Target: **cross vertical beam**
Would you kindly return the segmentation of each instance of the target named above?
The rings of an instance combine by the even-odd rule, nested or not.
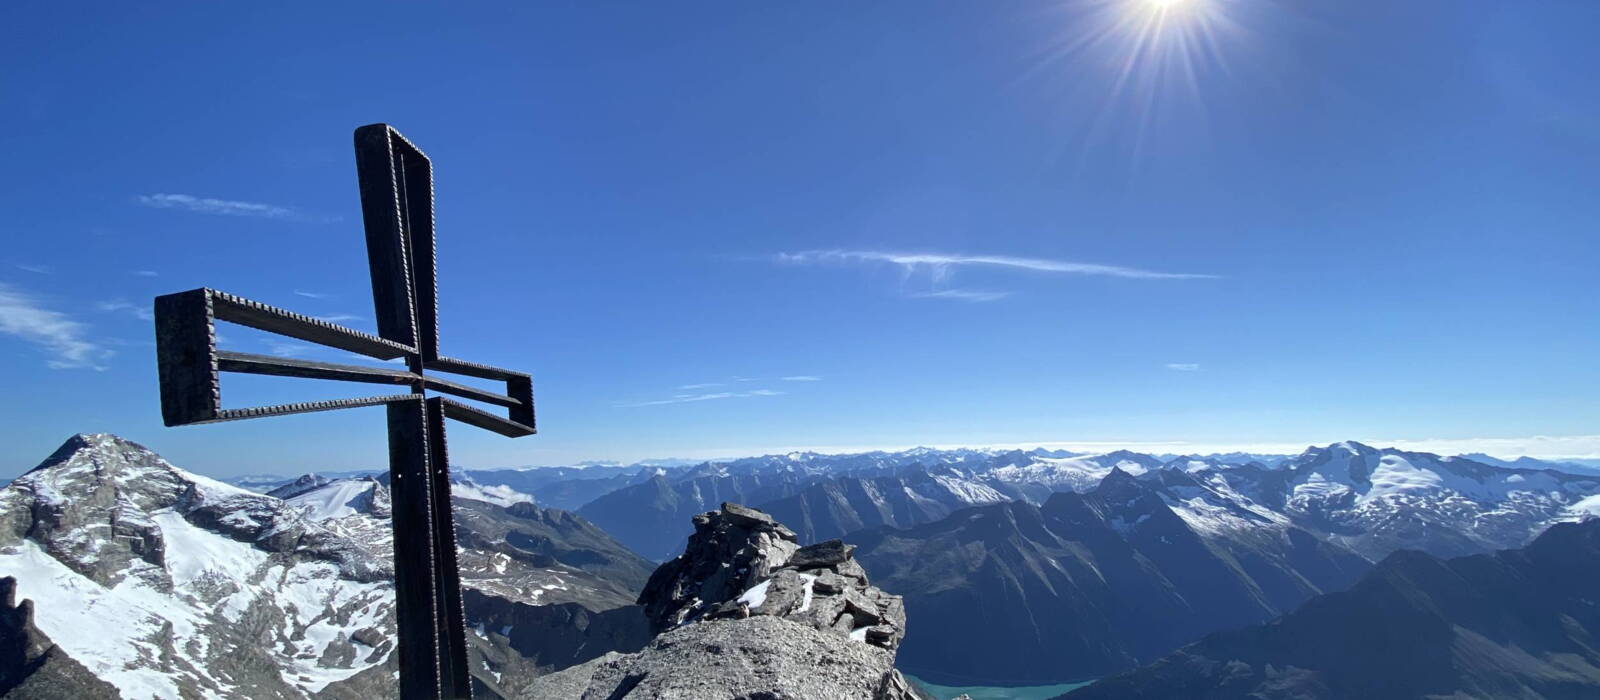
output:
[[[464,607],[461,594],[456,542],[450,496],[449,464],[444,422],[445,416],[443,399],[435,397],[426,399],[428,454],[432,468],[430,497],[434,516],[432,524],[432,547],[435,557],[435,617],[440,641],[441,689],[445,697],[471,698],[470,678],[465,643]]]
[[[433,548],[430,541],[433,530],[431,472],[426,448],[427,424],[423,402],[414,400],[389,404],[387,413],[389,437],[391,503],[394,534],[394,565],[400,675],[400,697],[407,698],[440,698],[441,665],[437,651],[443,641],[436,622]]]

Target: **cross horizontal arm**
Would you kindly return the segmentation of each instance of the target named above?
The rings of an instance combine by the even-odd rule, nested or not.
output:
[[[442,398],[438,399],[442,405],[445,416],[465,423],[510,437],[520,437],[535,434],[537,430],[532,426],[498,416],[458,402]]]
[[[288,415],[381,405],[409,401],[422,401],[422,396],[414,394],[396,394],[390,395],[348,399],[340,399],[235,409],[222,409],[216,412],[215,417],[204,420],[194,421],[190,424],[221,422],[225,421]]]
[[[219,371],[229,372],[372,383],[395,385],[406,385],[419,379],[418,375],[404,370],[320,362],[218,350]]]
[[[523,406],[525,402],[513,397],[431,376],[421,376],[405,370],[303,360],[219,350],[217,354],[219,371],[228,372],[397,385],[407,385],[420,379],[427,388],[500,406],[511,407]]]
[[[445,393],[507,407],[516,407],[524,405],[523,401],[513,397],[446,380],[432,375],[426,375],[423,380],[425,387]]]
[[[214,318],[310,342],[333,347],[384,360],[399,358],[415,350],[404,345],[365,333],[219,291],[204,289],[204,293],[209,296]]]
[[[530,375],[523,373],[441,356],[437,358],[425,361],[425,368],[428,369],[494,380],[501,380],[528,379]]]

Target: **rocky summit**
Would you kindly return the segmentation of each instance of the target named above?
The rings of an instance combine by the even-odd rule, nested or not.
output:
[[[795,533],[761,511],[726,502],[719,510],[694,516],[694,529],[683,554],[656,569],[638,600],[658,635],[638,653],[611,655],[538,679],[528,697],[568,697],[595,700],[617,699],[764,698],[770,699],[849,698],[907,700],[920,697],[893,666],[895,651],[904,634],[906,620],[902,600],[873,586],[853,556],[853,546],[834,540],[800,548]]]

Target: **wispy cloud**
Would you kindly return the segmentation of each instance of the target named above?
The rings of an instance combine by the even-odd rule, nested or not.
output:
[[[25,264],[19,263],[14,265],[15,268],[28,272],[36,274],[51,274],[55,271],[52,266],[37,264]]]
[[[96,306],[98,310],[105,312],[126,314],[141,320],[149,321],[153,319],[153,313],[150,307],[146,305],[132,303],[125,300],[101,301]]]
[[[798,382],[810,382],[821,381],[822,377],[810,375],[793,375],[779,378],[783,381]]]
[[[1220,276],[1207,274],[1163,272],[1132,267],[1059,260],[993,255],[971,255],[936,253],[899,253],[875,251],[831,249],[777,254],[777,260],[782,263],[801,265],[835,263],[888,263],[904,268],[908,273],[923,269],[929,270],[936,280],[945,279],[954,267],[992,267],[1040,272],[1142,279],[1216,279]]]
[[[680,394],[668,399],[617,403],[618,407],[632,408],[661,405],[697,402],[715,400],[775,396],[783,395],[785,392],[766,389],[758,389],[745,392],[723,392],[692,394]]]
[[[282,219],[294,218],[298,216],[295,210],[285,207],[262,203],[201,197],[185,194],[173,194],[159,193],[137,197],[137,202],[145,206],[156,208],[178,209],[200,213],[234,216],[243,216]]]
[[[313,299],[326,299],[331,297],[332,295],[324,293],[299,290],[294,290],[293,294],[300,296]]]
[[[987,302],[1000,300],[1010,296],[1012,292],[1006,291],[995,291],[960,289],[945,289],[933,291],[911,294],[915,298],[950,299],[971,302]]]
[[[1165,368],[1176,371],[1193,372],[1201,370],[1201,366],[1196,363],[1166,363]]]
[[[698,383],[694,384],[688,384],[677,387],[680,390],[692,390],[712,388],[723,386],[723,383]]]
[[[364,319],[361,316],[349,314],[330,314],[332,315],[315,316],[316,319],[330,323],[338,323],[350,321],[358,321]]]
[[[0,284],[0,333],[11,335],[44,348],[52,355],[46,365],[56,369],[83,368],[102,370],[106,368],[104,364],[113,352],[85,338],[87,327],[59,312],[43,308],[37,301],[19,290]]]
[[[148,270],[132,270],[130,274],[143,277],[155,277],[159,276],[159,272]]]
[[[269,353],[276,356],[285,358],[301,356],[315,349],[314,347],[309,345],[298,343],[274,340],[265,341]]]
[[[402,359],[398,358],[389,360],[382,360],[354,353],[345,353],[345,357],[351,360],[360,361],[370,363],[380,363],[403,364]]]

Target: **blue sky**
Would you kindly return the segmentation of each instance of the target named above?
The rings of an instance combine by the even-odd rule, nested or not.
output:
[[[475,467],[924,444],[1109,443],[1226,446],[1443,440],[1558,456],[1600,453],[1599,287],[1600,87],[1592,80],[1600,6],[1589,2],[1187,0],[1162,13],[1146,0],[1040,2],[402,4],[110,4],[89,11],[56,3],[9,4],[0,23],[0,212],[0,378],[12,399],[0,405],[1,475],[28,469],[74,431],[115,431],[202,472],[300,471],[384,464],[381,408],[168,430],[160,425],[148,307],[152,296],[206,285],[362,329],[373,328],[350,135],[362,123],[393,123],[435,160],[443,345],[450,355],[534,372],[542,435],[513,441],[460,426],[451,432],[454,462]],[[224,400],[233,406],[365,393],[364,387],[227,376]],[[231,348],[340,362],[343,354],[224,329]]]

